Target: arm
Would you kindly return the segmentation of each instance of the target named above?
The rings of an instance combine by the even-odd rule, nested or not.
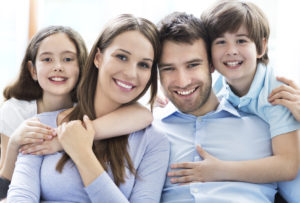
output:
[[[1,176],[11,181],[12,174],[15,166],[15,162],[17,158],[19,147],[22,145],[33,143],[38,143],[44,140],[48,140],[52,138],[55,134],[53,130],[48,126],[39,122],[38,118],[33,118],[25,121],[13,132],[10,138],[6,136],[2,135],[0,139],[4,140],[3,151],[3,155],[1,152],[1,162],[3,158],[3,165],[0,172]]]
[[[146,127],[152,123],[153,117],[152,113],[145,107],[138,103],[135,103],[130,105],[122,107],[104,116],[100,117],[93,121],[93,126],[96,132],[95,138],[96,140],[100,139],[104,139],[117,136],[128,134],[142,129]],[[63,149],[57,141],[57,139],[52,139],[54,140],[47,141],[37,144],[28,145],[24,145],[21,149],[22,153],[29,154],[42,155],[51,154]],[[117,127],[115,126],[117,121]]]
[[[198,146],[197,149],[198,153],[203,157],[203,161],[192,163],[185,163],[173,164],[170,168],[176,169],[180,168],[181,170],[169,172],[168,175],[172,177],[179,176],[179,177],[170,179],[172,183],[186,183],[202,181],[206,182],[211,181],[240,181],[258,183],[267,183],[286,180],[291,180],[295,178],[298,172],[296,138],[297,130],[292,132],[277,136],[272,139],[273,156],[255,160],[243,161],[225,161],[219,160],[206,152]]]
[[[96,132],[95,138],[96,140],[100,139],[104,139],[113,137],[128,134],[140,130],[150,125],[153,120],[153,116],[151,112],[147,108],[142,105],[138,103],[135,103],[130,105],[122,107],[113,112],[112,112],[93,121],[93,125]],[[117,127],[115,126],[117,122]]]
[[[39,156],[29,155],[25,155],[19,154],[16,164],[15,169],[9,190],[7,198],[8,202],[21,202],[36,203],[40,202],[40,169],[43,157]]]

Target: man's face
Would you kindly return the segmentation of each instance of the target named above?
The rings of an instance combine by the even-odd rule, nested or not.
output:
[[[203,111],[201,108],[205,105],[211,93],[211,76],[207,54],[204,41],[200,39],[193,42],[193,44],[183,43],[179,43],[172,41],[166,41],[163,43],[161,59],[159,65],[160,79],[163,90],[167,98],[182,112],[199,116],[199,113]]]

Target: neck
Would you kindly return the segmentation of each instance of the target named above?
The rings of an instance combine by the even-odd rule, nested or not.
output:
[[[101,91],[96,91],[94,101],[94,106],[95,110],[96,118],[98,118],[107,114],[113,111],[114,111],[122,105],[117,103],[116,103],[108,99],[106,95],[101,94]]]
[[[195,116],[202,116],[212,111],[216,110],[219,104],[219,100],[218,99],[214,93],[212,89],[210,92],[210,94],[206,102],[196,111],[192,113],[191,114]]]
[[[55,96],[51,95],[51,97],[44,94],[42,98],[37,101],[38,113],[55,111],[58,110],[66,108],[69,108],[73,106],[73,103],[69,94],[64,96]]]

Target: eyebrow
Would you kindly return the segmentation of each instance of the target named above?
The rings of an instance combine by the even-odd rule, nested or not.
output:
[[[128,55],[132,55],[129,51],[122,49],[117,49],[119,50],[128,54]],[[149,61],[153,62],[154,61],[150,58],[143,58],[143,60]]]
[[[67,50],[60,53],[61,54],[72,54],[76,55],[76,52],[71,51]],[[45,51],[47,52],[43,52],[39,55],[43,56],[41,55],[50,55],[54,53],[50,52]]]

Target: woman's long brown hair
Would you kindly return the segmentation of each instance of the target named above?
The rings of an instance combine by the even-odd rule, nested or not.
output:
[[[79,98],[77,106],[73,110],[67,117],[67,120],[82,120],[84,114],[88,115],[90,119],[96,119],[96,116],[94,106],[94,100],[98,76],[98,70],[94,64],[94,59],[98,47],[103,53],[116,36],[127,31],[138,31],[146,37],[150,42],[154,50],[154,59],[150,78],[145,88],[139,96],[129,103],[135,102],[146,93],[147,90],[151,85],[150,102],[152,108],[157,91],[157,60],[159,55],[160,47],[157,28],[153,23],[143,18],[137,18],[129,14],[123,14],[112,20],[108,23],[98,38],[90,53],[83,71],[82,79],[79,84],[77,92],[77,97]],[[126,175],[125,168],[128,168],[131,173],[135,175],[135,170],[132,161],[128,152],[128,135],[126,135],[104,140],[94,141],[93,146],[93,150],[96,156],[106,171],[110,168],[114,179],[115,184],[119,186],[120,184],[125,182]],[[56,169],[61,172],[66,162],[70,157],[65,153],[58,163]]]

